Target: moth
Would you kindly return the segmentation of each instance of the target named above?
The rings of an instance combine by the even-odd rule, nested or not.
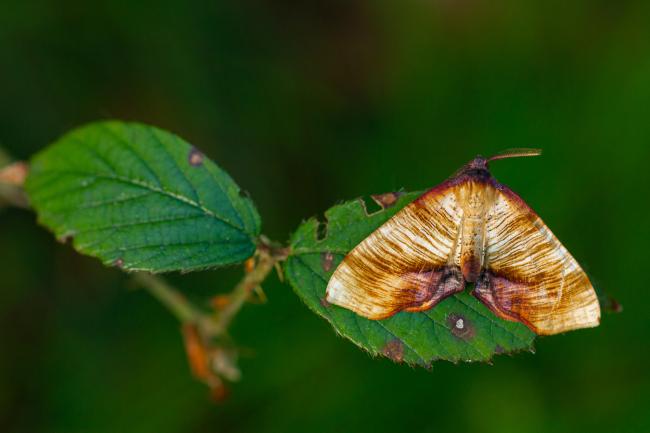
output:
[[[356,246],[339,265],[328,282],[325,300],[373,320],[385,319],[401,311],[416,312],[428,310],[447,297],[464,290],[467,283],[474,283],[472,294],[500,318],[523,323],[538,335],[550,335],[576,329],[599,326],[600,306],[590,280],[577,262],[532,209],[511,189],[497,181],[490,173],[488,163],[495,160],[514,157],[539,155],[542,151],[530,149],[517,149],[486,158],[478,156],[465,165],[445,182],[429,190],[401,210]]]

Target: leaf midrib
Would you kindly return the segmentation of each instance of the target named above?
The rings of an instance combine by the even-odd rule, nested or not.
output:
[[[168,197],[202,211],[206,215],[216,219],[226,224],[243,233],[248,234],[244,228],[213,212],[213,211],[199,203],[189,198],[167,190],[162,188],[157,187],[146,182],[117,175],[97,174],[76,170],[51,170],[47,169],[48,173],[56,174],[66,176],[81,176],[92,179],[104,179],[122,183],[140,188]]]

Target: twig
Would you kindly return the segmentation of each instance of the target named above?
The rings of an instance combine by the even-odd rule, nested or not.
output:
[[[271,246],[269,242],[263,239],[258,247],[256,258],[256,263],[252,270],[246,274],[227,297],[227,303],[214,315],[209,315],[192,304],[176,289],[167,283],[163,278],[147,273],[136,273],[133,280],[147,290],[178,318],[182,324],[195,324],[203,336],[209,338],[226,335],[229,326],[236,315],[248,299],[254,289],[260,285],[275,268],[276,263],[285,259],[287,255],[286,249]]]
[[[228,297],[229,301],[218,313],[217,320],[220,327],[227,329],[235,316],[252,293],[267,277],[273,270],[277,262],[286,259],[286,253],[281,249],[275,249],[263,243],[258,250],[257,261],[252,271],[248,272],[245,276],[235,287]]]
[[[29,166],[27,163],[20,161],[5,165],[0,165],[0,182],[20,188],[22,188],[29,172]]]
[[[17,162],[3,166],[8,158],[3,155],[0,162],[0,201],[16,207],[24,208],[28,208],[28,201],[23,189],[24,183],[29,171],[29,166],[24,162]]]
[[[229,346],[228,328],[251,294],[288,255],[288,249],[272,243],[261,235],[255,257],[248,262],[252,267],[246,269],[246,274],[229,295],[224,296],[225,302],[214,314],[204,311],[193,304],[175,288],[168,283],[161,277],[151,274],[139,272],[134,275],[134,281],[145,289],[171,312],[181,323],[189,362],[194,375],[209,386],[215,399],[223,399],[227,390],[221,378],[233,381],[238,379],[240,374],[236,364],[237,356],[237,349]],[[17,207],[30,208],[23,187],[30,167],[25,163],[19,162],[2,167],[9,161],[4,161],[0,166],[0,201]],[[7,159],[0,153],[0,160]]]
[[[254,266],[235,287],[233,291],[228,295],[226,304],[213,316],[207,314],[189,302],[181,293],[166,282],[163,278],[148,273],[136,273],[134,279],[138,284],[146,289],[168,309],[184,324],[193,324],[197,326],[204,337],[209,338],[226,334],[228,328],[234,318],[255,289],[264,281],[278,263],[287,258],[287,250],[274,244],[262,236],[259,243]],[[28,203],[23,188],[24,183],[29,171],[29,165],[24,162],[16,162],[6,165],[11,159],[3,153],[0,153],[0,201],[4,201],[13,206],[28,208]]]
[[[198,322],[204,313],[191,304],[187,299],[174,288],[168,284],[165,280],[160,277],[150,274],[140,272],[134,275],[134,281],[139,285],[146,289],[153,296],[176,316],[181,323],[193,323]]]
[[[280,261],[285,260],[288,254],[288,249],[272,245],[265,237],[261,237],[255,257],[247,265],[252,263],[252,268],[246,267],[246,274],[229,295],[225,296],[226,302],[211,316],[189,302],[179,291],[157,276],[145,273],[135,273],[134,280],[147,290],[178,318],[182,325],[183,336],[189,365],[194,376],[208,386],[214,399],[220,402],[227,394],[227,389],[223,379],[234,381],[238,380],[241,374],[237,366],[238,349],[230,346],[228,332],[229,325],[253,292],[268,276]]]

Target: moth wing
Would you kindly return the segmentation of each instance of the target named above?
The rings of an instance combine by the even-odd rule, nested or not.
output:
[[[486,221],[486,248],[485,265],[488,269],[478,280],[473,294],[489,307],[498,316],[508,320],[521,321],[538,334],[546,335],[555,334],[575,329],[598,326],[600,319],[600,306],[595,292],[587,276],[577,262],[537,215],[525,203],[520,197],[504,186],[500,186],[495,202]]]
[[[443,184],[427,192],[400,211],[366,238],[348,254],[334,272],[327,286],[326,299],[329,303],[341,306],[369,319],[383,319],[401,311],[422,311],[428,309],[447,296],[463,290],[465,283],[457,266],[449,265],[451,253],[457,239],[462,212],[456,200],[455,186]]]

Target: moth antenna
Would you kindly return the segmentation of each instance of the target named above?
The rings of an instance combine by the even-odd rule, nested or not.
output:
[[[488,162],[496,160],[509,158],[520,157],[525,157],[538,156],[542,154],[542,149],[520,148],[515,148],[513,149],[509,149],[492,156],[487,159]]]

